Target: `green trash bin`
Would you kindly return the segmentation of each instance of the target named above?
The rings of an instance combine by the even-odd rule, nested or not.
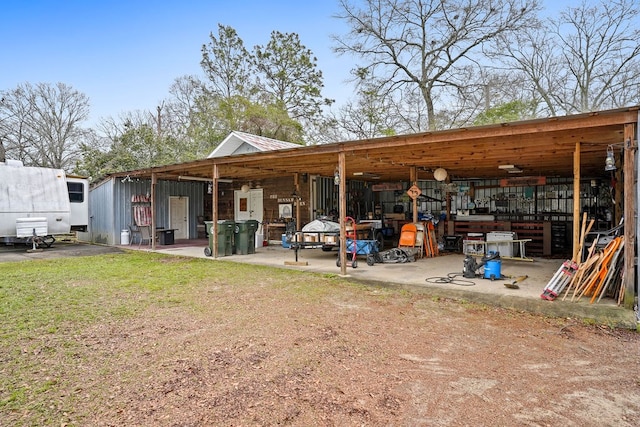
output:
[[[236,253],[243,255],[255,253],[255,235],[258,225],[258,221],[254,220],[248,220],[244,221],[239,221],[235,223],[235,232],[234,236]]]
[[[247,225],[248,229],[247,231],[248,237],[249,243],[248,241],[248,245],[249,251],[247,252],[251,254],[255,253],[256,246],[255,237],[258,228],[259,222],[256,220],[247,220]]]
[[[235,222],[231,220],[218,220],[218,231],[217,235],[218,241],[218,255],[219,257],[232,255],[233,251],[233,237],[235,225]],[[205,250],[205,255],[210,257],[213,253],[213,221],[205,221],[206,230],[209,237],[209,246]]]

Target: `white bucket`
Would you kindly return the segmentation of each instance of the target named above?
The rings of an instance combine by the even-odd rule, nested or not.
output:
[[[121,241],[121,245],[129,245],[129,240],[130,236],[129,234],[129,230],[125,229],[121,231],[121,237],[120,235]]]

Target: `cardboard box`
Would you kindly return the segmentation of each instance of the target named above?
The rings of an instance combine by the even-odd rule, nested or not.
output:
[[[324,243],[332,244],[336,244],[337,242],[337,236],[329,235],[325,235],[324,238]]]

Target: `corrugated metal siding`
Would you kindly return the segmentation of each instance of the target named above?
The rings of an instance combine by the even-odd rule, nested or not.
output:
[[[131,181],[124,181],[116,178],[114,185],[114,194],[115,194],[113,207],[114,211],[114,227],[112,231],[115,236],[116,245],[120,243],[120,234],[122,230],[128,229],[130,225],[134,225],[132,196],[137,195],[145,195],[150,194],[151,188],[150,181],[135,179]]]
[[[315,204],[316,212],[321,212],[321,215],[329,215],[329,212],[335,209],[337,211],[339,207],[338,204],[338,188],[335,184],[333,178],[317,177],[316,182],[317,183]]]
[[[156,187],[156,222],[158,226],[169,226],[169,200],[170,196],[175,196],[188,197],[189,227],[189,238],[197,238],[197,215],[204,215],[204,198],[207,184],[203,182],[187,182],[165,181],[159,181]]]
[[[339,199],[338,186],[336,186],[333,178],[319,177],[316,180],[317,189],[316,190],[316,199],[315,204],[316,212],[323,212],[324,215],[328,215],[332,210],[339,210]],[[365,187],[365,183],[360,181],[348,181],[346,196],[347,214],[351,216],[360,216],[363,214],[362,209],[365,209],[364,205],[361,206],[356,203],[356,199],[351,195],[355,192],[365,193],[365,191],[371,192]]]
[[[132,196],[141,194],[145,195],[150,193],[151,187],[149,180],[141,180],[125,181],[118,179],[110,179],[91,189],[90,194],[90,238],[92,242],[114,245],[120,244],[121,231],[127,229],[134,222]],[[188,197],[189,223],[189,238],[197,238],[197,216],[204,214],[204,196],[207,184],[203,182],[191,182],[159,181],[156,186],[156,226],[161,227],[169,225],[169,196],[176,196]]]
[[[114,224],[113,209],[114,203],[113,184],[113,180],[103,181],[100,185],[91,188],[89,194],[89,238],[91,242],[111,245],[115,244],[113,229]]]

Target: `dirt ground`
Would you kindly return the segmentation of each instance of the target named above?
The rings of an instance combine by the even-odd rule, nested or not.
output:
[[[34,337],[33,349],[22,349],[25,361],[38,359],[39,371],[30,373],[41,384],[56,384],[56,392],[51,394],[46,425],[137,426],[550,426],[640,426],[640,333],[590,324],[574,318],[545,318],[532,314],[409,292],[393,288],[338,282],[323,289],[261,278],[251,285],[241,286],[213,280],[197,286],[197,302],[165,300],[123,321],[114,318],[63,338]],[[34,425],[27,408],[22,412],[3,413],[0,425]]]
[[[212,309],[201,310],[167,306],[129,320],[93,326],[75,338],[81,345],[76,375],[83,380],[70,390],[87,417],[80,425],[115,426],[245,426],[277,425],[314,426],[640,426],[640,341],[637,333],[582,323],[572,319],[548,319],[524,313],[358,285],[344,286],[325,294],[311,295],[271,283],[243,288],[219,283],[203,286],[199,302]],[[51,406],[64,415],[53,399]]]

